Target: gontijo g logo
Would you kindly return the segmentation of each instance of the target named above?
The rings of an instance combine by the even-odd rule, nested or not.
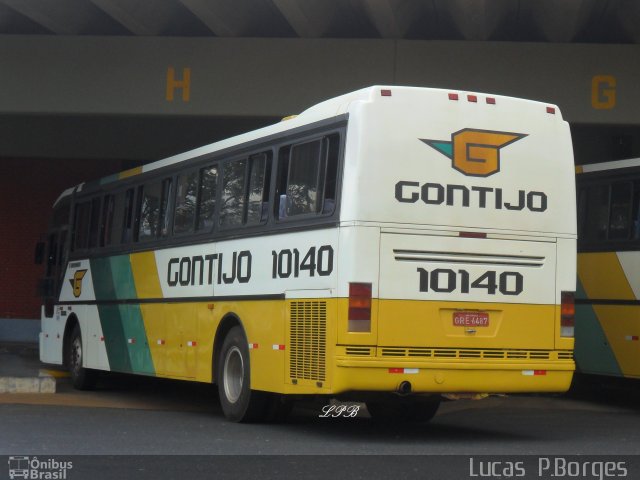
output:
[[[79,298],[82,292],[82,281],[88,270],[84,269],[85,270],[78,270],[74,273],[74,277],[68,281],[71,283],[74,297]]]
[[[500,149],[517,141],[528,135],[525,134],[473,129],[466,128],[452,134],[451,141],[445,141],[425,139],[419,139],[451,159],[453,168],[468,176],[486,177],[500,171]]]

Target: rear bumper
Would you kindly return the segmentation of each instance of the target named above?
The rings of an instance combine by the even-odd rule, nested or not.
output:
[[[336,357],[332,387],[332,393],[340,393],[351,391],[397,391],[401,382],[410,382],[412,393],[505,393],[528,392],[563,392],[569,389],[576,364],[571,360],[508,362],[456,360],[452,361],[431,360],[427,361],[410,361],[372,358],[364,359],[356,359],[345,357]]]

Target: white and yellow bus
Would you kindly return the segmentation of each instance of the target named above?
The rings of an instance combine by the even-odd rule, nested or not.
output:
[[[581,166],[577,167],[579,236],[578,252],[578,289],[576,301],[576,346],[575,355],[579,372],[633,378],[640,378],[640,159],[629,159]]]
[[[68,365],[77,388],[90,387],[96,370],[115,371],[218,384],[223,412],[235,421],[259,420],[285,409],[288,399],[306,395],[346,396],[366,400],[371,415],[427,419],[434,416],[441,394],[565,391],[573,375],[573,296],[576,274],[575,178],[569,129],[556,106],[508,97],[435,89],[374,86],[322,102],[292,119],[69,190],[56,201],[49,241],[40,348],[42,362]]]

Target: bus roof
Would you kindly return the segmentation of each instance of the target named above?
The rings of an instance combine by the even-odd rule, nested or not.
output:
[[[578,174],[583,173],[590,173],[595,172],[612,170],[635,167],[640,167],[640,158],[633,158],[629,159],[604,162],[577,166],[576,170]]]
[[[476,95],[487,96],[487,94],[447,89],[399,86],[386,86],[379,85],[368,87],[323,101],[284,121],[209,144],[138,167],[102,178],[96,182],[81,183],[75,187],[65,190],[56,201],[56,204],[63,198],[76,192],[81,192],[84,188],[99,185],[105,185],[123,179],[144,173],[223,150],[248,142],[283,132],[348,113],[353,105],[360,102],[372,102],[382,96],[390,96],[395,92],[407,93],[414,91],[423,95],[427,93],[438,94],[448,92],[450,98],[468,99]],[[490,95],[493,99],[534,105],[544,105],[556,112],[560,120],[561,118],[559,110],[555,105],[512,97],[494,95]]]

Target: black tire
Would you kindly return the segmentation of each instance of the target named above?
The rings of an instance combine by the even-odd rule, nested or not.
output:
[[[80,327],[76,324],[73,329],[71,334],[68,338],[68,343],[66,349],[67,357],[66,361],[70,374],[73,387],[79,390],[92,390],[95,386],[97,376],[97,372],[83,367],[83,356],[82,339]]]
[[[217,372],[216,376],[220,401],[223,412],[228,419],[235,422],[256,422],[265,420],[268,412],[270,397],[266,392],[251,390],[250,381],[250,361],[248,345],[243,329],[239,326],[235,326],[227,333],[217,358]]]
[[[427,398],[400,398],[381,401],[371,401],[366,403],[367,409],[373,420],[386,422],[394,421],[409,422],[428,422],[435,416],[440,404],[440,397],[429,397]]]

